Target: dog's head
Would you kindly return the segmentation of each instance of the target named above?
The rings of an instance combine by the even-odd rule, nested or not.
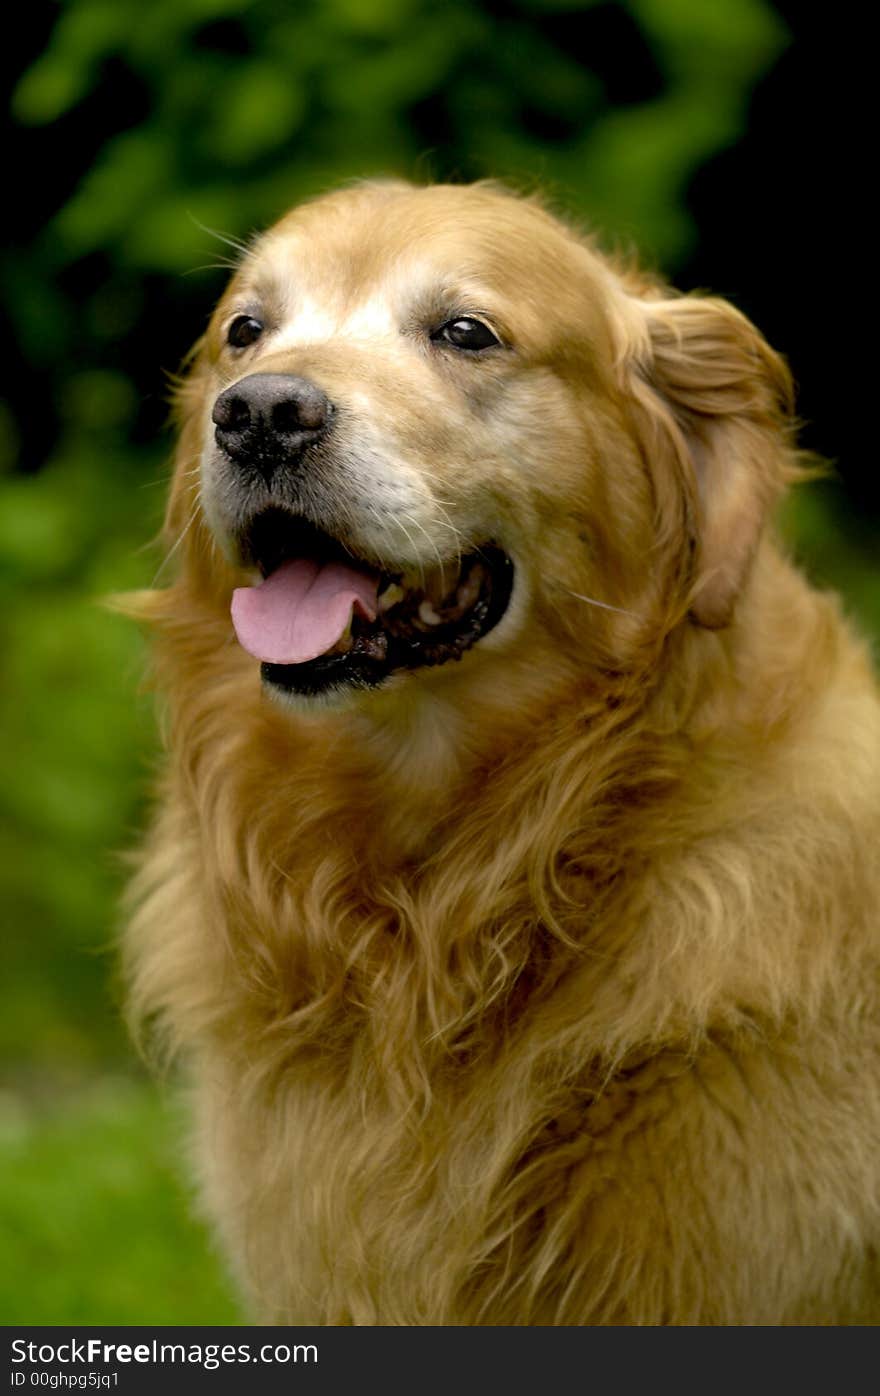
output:
[[[183,535],[191,582],[225,597],[239,642],[261,665],[262,682],[277,698],[369,702],[374,692],[460,683],[491,662],[504,682],[505,666],[553,655],[557,671],[637,667],[676,625],[725,626],[733,615],[768,508],[786,474],[784,414],[789,385],[786,369],[744,317],[722,301],[675,296],[647,279],[619,268],[538,205],[487,185],[418,187],[392,182],[356,186],[297,208],[252,246],[217,308],[183,391],[184,432],[169,516],[171,536]]]

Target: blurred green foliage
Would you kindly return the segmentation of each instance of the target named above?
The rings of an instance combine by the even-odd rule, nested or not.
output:
[[[168,450],[162,370],[174,370],[202,326],[224,278],[225,238],[245,238],[300,199],[351,176],[391,172],[421,178],[498,176],[547,188],[558,203],[675,274],[694,238],[683,191],[700,163],[739,137],[753,85],[786,47],[787,33],[766,0],[632,0],[616,5],[563,0],[315,0],[71,0],[57,6],[47,41],[24,70],[12,94],[13,123],[40,175],[31,216],[4,255],[0,274],[19,352],[0,399],[0,694],[0,898],[5,911],[0,1057],[10,1066],[7,1094],[0,1098],[0,1217],[12,1232],[6,1272],[17,1277],[0,1297],[5,1321],[224,1321],[233,1313],[170,1180],[159,1110],[133,1086],[96,1094],[92,1084],[130,1060],[114,993],[112,948],[123,851],[141,826],[154,755],[150,701],[138,689],[144,658],[138,634],[99,604],[106,593],[151,583],[162,561],[148,545],[159,525]],[[866,619],[880,626],[879,573],[837,535],[818,491],[788,517],[827,582],[843,585]],[[98,1278],[84,1273],[85,1254],[99,1259]]]
[[[679,200],[684,180],[698,161],[738,135],[751,86],[786,41],[779,21],[761,0],[729,0],[710,6],[687,0],[629,0],[612,37],[630,40],[643,85],[633,96],[615,64],[611,70],[626,99],[615,104],[590,60],[590,12],[610,7],[559,0],[531,0],[509,5],[450,0],[305,0],[299,4],[183,0],[142,5],[133,0],[79,0],[63,9],[44,55],[23,75],[12,100],[21,123],[47,124],[87,99],[107,62],[118,61],[145,95],[144,119],[110,136],[46,231],[56,268],[98,249],[111,249],[122,267],[172,274],[185,271],[205,253],[200,223],[241,234],[260,226],[303,193],[376,169],[412,172],[434,136],[436,162],[466,178],[489,173],[539,179],[565,191],[571,203],[609,231],[625,231],[662,258],[677,255],[690,231]]]
[[[0,1312],[3,1324],[120,1324],[237,1323],[240,1315],[182,1186],[176,1148],[169,1136],[168,1120],[160,1098],[122,1078],[105,1077],[61,1105],[21,1099],[20,1093],[0,1092],[0,1234],[3,1238],[3,1277],[0,1281]]]

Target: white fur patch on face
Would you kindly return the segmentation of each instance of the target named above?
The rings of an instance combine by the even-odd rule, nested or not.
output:
[[[336,336],[339,329],[337,317],[331,313],[326,303],[322,303],[306,297],[298,305],[292,317],[287,318],[275,335],[273,342],[273,349],[285,349],[316,342],[324,342]]]
[[[337,340],[361,340],[374,341],[399,333],[386,296],[376,295],[364,303],[345,312],[324,301],[320,302],[310,297],[299,298],[288,317],[273,337],[272,350],[281,350]]]
[[[295,349],[339,339],[374,342],[399,334],[389,296],[379,294],[354,307],[333,306],[332,300],[318,300],[310,296],[298,296],[286,309],[284,320],[272,337],[272,350]]]

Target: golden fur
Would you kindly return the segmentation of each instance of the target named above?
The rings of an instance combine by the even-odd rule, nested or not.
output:
[[[343,190],[297,209],[245,254],[180,389],[181,445],[167,523],[178,576],[138,604],[154,625],[157,674],[168,703],[168,756],[159,811],[138,875],[126,945],[135,1017],[153,1021],[190,1079],[201,1192],[253,1315],[265,1321],[328,1324],[747,1324],[880,1322],[880,1016],[878,1010],[880,706],[866,651],[832,597],[816,593],[782,554],[764,525],[780,491],[795,475],[788,370],[743,316],[722,300],[679,295],[609,258],[537,205],[494,188],[375,183]],[[414,556],[449,555],[459,534],[500,538],[517,566],[517,589],[505,620],[458,663],[396,676],[382,689],[310,711],[284,710],[261,694],[257,663],[234,643],[228,599],[242,572],[222,556],[204,512],[211,404],[223,385],[262,366],[311,377],[348,404],[362,445],[337,491],[357,530],[373,471],[406,484]],[[458,305],[493,316],[513,350],[491,361],[435,360],[400,324],[453,282]],[[233,364],[221,338],[232,309],[258,298],[289,331]],[[395,521],[371,521],[390,549]]]

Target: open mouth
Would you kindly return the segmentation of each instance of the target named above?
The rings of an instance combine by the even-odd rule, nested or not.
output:
[[[513,581],[513,563],[497,545],[490,543],[426,569],[382,570],[357,557],[332,536],[300,517],[274,508],[258,515],[241,541],[243,559],[261,570],[263,581],[255,587],[237,589],[233,596],[232,617],[239,643],[262,662],[262,680],[281,689],[303,695],[316,695],[341,686],[375,687],[396,671],[441,665],[459,658],[499,622],[509,603]]]

